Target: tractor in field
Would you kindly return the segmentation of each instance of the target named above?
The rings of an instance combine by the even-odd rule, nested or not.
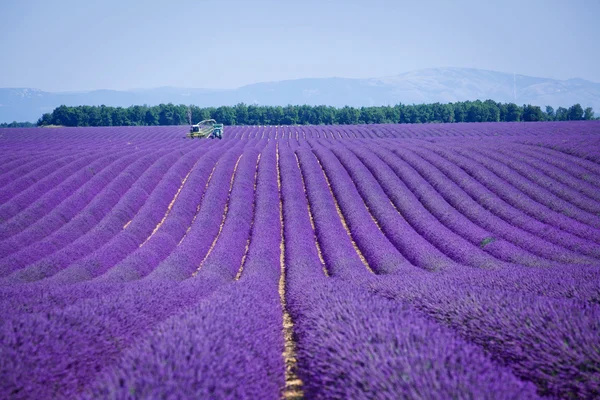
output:
[[[197,124],[191,126],[190,131],[186,137],[193,138],[215,138],[222,139],[223,131],[224,129],[223,124],[216,123],[215,119],[209,119],[201,121]]]

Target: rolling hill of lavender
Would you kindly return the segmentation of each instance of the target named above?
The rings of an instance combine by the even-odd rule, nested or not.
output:
[[[600,398],[600,121],[577,122],[330,126],[226,126],[223,140],[186,139],[187,127],[136,127],[0,129],[0,399],[246,398],[251,399],[305,398],[468,399]]]

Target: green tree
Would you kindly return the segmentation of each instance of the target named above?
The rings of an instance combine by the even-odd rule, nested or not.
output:
[[[558,107],[556,111],[556,113],[555,120],[560,121],[565,121],[569,119],[569,110],[563,107]]]
[[[240,103],[235,106],[235,120],[238,125],[247,125],[248,123],[249,116],[248,107],[245,103]]]
[[[584,111],[584,119],[586,120],[590,120],[594,119],[594,112],[592,108],[593,107],[586,107]]]
[[[506,121],[509,122],[516,122],[521,120],[522,110],[519,106],[513,103],[509,103],[508,105],[507,103],[506,114]]]
[[[546,107],[546,115],[545,119],[549,121],[553,121],[555,119],[555,115],[554,108],[548,105]]]
[[[159,116],[155,108],[148,108],[145,114],[144,121],[145,125],[152,126],[159,125]]]
[[[525,105],[523,107],[523,120],[526,121],[543,121],[544,119],[544,114],[539,106]]]
[[[579,103],[577,103],[569,108],[568,113],[568,119],[571,120],[582,120],[584,117],[584,111],[582,107]]]

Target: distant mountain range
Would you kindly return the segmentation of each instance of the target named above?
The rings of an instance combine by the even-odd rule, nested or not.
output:
[[[203,107],[210,106],[232,105],[242,102],[247,104],[276,105],[298,104],[344,106],[371,106],[402,103],[411,104],[491,99],[502,102],[514,102],[521,104],[546,105],[567,107],[579,102],[584,108],[590,106],[600,115],[600,83],[578,79],[558,80],[467,68],[436,68],[415,71],[389,77],[365,79],[327,78],[301,79],[251,84],[236,89],[224,90],[165,87],[150,89],[134,89],[125,91],[107,90],[98,90],[83,92],[49,92],[28,88],[0,88],[0,122],[25,121],[35,122],[43,113],[50,112],[59,105],[106,105],[110,106],[153,105],[162,103],[193,104]]]

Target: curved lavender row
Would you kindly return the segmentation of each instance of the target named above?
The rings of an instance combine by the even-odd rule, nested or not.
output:
[[[598,258],[600,253],[596,245],[582,238],[554,226],[551,221],[545,222],[533,217],[520,208],[520,203],[510,199],[504,199],[498,193],[505,190],[503,183],[497,180],[492,184],[485,181],[486,177],[477,176],[478,170],[473,170],[459,157],[454,157],[454,160],[449,160],[431,149],[415,146],[410,149],[438,168],[458,185],[487,209],[510,223],[557,245],[580,253]]]
[[[111,286],[84,283],[66,288],[49,285],[49,280],[45,280],[39,285],[35,285],[32,291],[32,285],[22,287],[18,290],[11,290],[7,288],[2,288],[0,295],[3,301],[4,311],[11,312],[22,307],[29,312],[41,312],[49,310],[57,306],[62,307],[71,304],[80,298],[93,297],[100,295],[104,291],[108,292],[107,288]],[[140,187],[150,193],[162,176],[148,173],[140,179],[135,190],[130,190],[120,203],[124,205],[115,207],[111,213],[110,220],[98,226],[95,237],[83,237],[74,243],[71,253],[75,253],[83,248],[77,244],[83,239],[87,239],[95,245],[108,240],[107,233],[114,234],[121,231],[126,220],[130,220],[136,210],[131,203],[137,203],[138,209],[146,199],[142,196],[148,196],[146,192],[140,191]],[[38,269],[55,269],[54,264],[60,262],[64,263],[76,254],[67,253],[60,259],[40,265]],[[158,163],[153,168],[166,171],[175,160],[172,156],[165,156],[162,163]],[[71,281],[72,279],[67,272],[65,277],[58,276],[64,280]],[[104,288],[99,295],[94,286],[100,286]],[[84,249],[89,250],[90,242],[86,246],[84,241]],[[21,292],[27,292],[21,297]],[[54,279],[54,281],[61,281],[61,279]],[[127,211],[130,216],[124,215]],[[168,160],[168,164],[163,163]]]
[[[458,152],[481,163],[487,162],[486,167],[538,202],[547,206],[553,210],[596,229],[600,226],[600,218],[593,214],[599,211],[597,203],[592,200],[586,201],[584,197],[580,195],[575,196],[563,185],[551,179],[545,179],[539,172],[525,166],[511,157],[503,157],[500,161],[497,155],[484,148],[475,149],[467,148],[458,150]]]
[[[454,174],[447,168],[441,168],[414,151],[415,147],[393,145],[386,143],[385,147],[390,149],[397,156],[417,171],[424,180],[436,190],[446,201],[463,215],[480,226],[524,249],[545,258],[565,263],[589,263],[591,259],[564,248],[559,247],[531,233],[523,227],[525,223],[510,224],[519,221],[518,219],[509,219],[505,213],[495,213],[495,207],[488,206],[486,202],[479,199],[490,198],[489,191],[467,175]],[[415,191],[423,188],[416,185],[411,188]],[[453,180],[457,179],[461,183],[462,187]],[[495,243],[493,242],[486,244],[484,248]],[[449,163],[443,165],[448,167]]]
[[[102,246],[93,252],[62,270],[53,277],[53,282],[65,283],[91,279],[101,275],[123,259],[130,253],[138,248],[151,235],[154,228],[158,225],[165,214],[169,203],[181,185],[182,180],[191,169],[198,156],[204,153],[204,149],[200,148],[190,151],[180,158],[163,176],[160,182],[150,195],[140,210],[126,227]]]
[[[371,173],[349,149],[338,146],[332,146],[331,149],[351,177],[364,201],[381,227],[386,236],[402,255],[414,265],[429,270],[435,270],[455,265],[453,261],[421,236],[405,221],[394,207],[386,194]]]
[[[478,215],[474,222],[459,211],[463,210],[472,215],[477,208],[484,210],[469,198],[456,202],[460,210],[456,209],[445,200],[439,192],[440,188],[435,189],[416,172],[411,165],[384,148],[366,145],[389,166],[406,185],[409,192],[413,193],[424,207],[442,224],[446,226],[455,233],[499,259],[504,261],[532,266],[549,266],[557,264],[536,255],[513,244],[514,238],[520,234],[513,226],[504,230],[504,234],[497,235],[498,229],[488,230],[482,226],[490,225],[489,215],[484,218]],[[586,258],[573,254],[574,261]],[[594,262],[594,259],[586,259],[588,263]],[[450,194],[455,194],[457,190],[450,190]],[[464,200],[471,200],[466,205]],[[448,182],[444,179],[443,184]]]
[[[456,287],[445,281],[426,279],[404,279],[392,277],[386,281],[381,281],[375,290],[388,297],[410,302],[418,309],[442,323],[455,329],[464,337],[483,347],[495,357],[507,363],[517,376],[535,382],[541,394],[569,398],[592,398],[600,395],[600,382],[597,375],[600,370],[600,354],[598,350],[600,343],[600,308],[572,300],[552,299],[513,292],[490,290],[464,285]]]
[[[347,279],[355,279],[368,276],[368,272],[352,244],[353,240],[351,234],[344,229],[333,198],[322,170],[314,154],[309,149],[298,149],[293,156],[297,156],[298,161],[315,224],[315,231],[322,250],[327,269],[333,276],[338,276]]]
[[[211,176],[208,182],[202,199],[190,226],[184,237],[173,251],[148,275],[147,279],[162,281],[173,280],[182,280],[188,278],[198,267],[209,250],[211,245],[218,234],[223,217],[224,211],[228,201],[229,191],[232,187],[232,179],[236,163],[243,150],[244,143],[239,142],[219,157],[215,165]]]
[[[596,186],[565,169],[552,164],[552,159],[538,155],[533,155],[523,149],[524,145],[518,145],[498,149],[498,152],[507,155],[518,156],[520,161],[524,163],[529,167],[542,172],[546,175],[556,180],[568,188],[569,192],[571,192],[571,196],[577,199],[578,202],[581,196],[585,202],[592,201],[600,202],[600,198],[599,187]]]
[[[61,311],[53,311],[50,316],[40,315],[41,321],[35,326],[30,325],[30,319],[24,317],[17,321],[9,321],[8,325],[21,322],[21,332],[46,332],[43,337],[57,336],[52,340],[45,340],[40,343],[28,343],[29,346],[35,346],[36,351],[15,351],[12,359],[19,367],[6,369],[2,373],[11,377],[15,385],[28,385],[24,389],[30,397],[48,391],[47,382],[54,382],[57,395],[68,397],[73,395],[87,383],[97,370],[104,368],[116,361],[121,351],[113,342],[119,344],[129,343],[132,338],[150,326],[187,305],[191,305],[215,288],[213,284],[200,278],[190,279],[179,285],[156,282],[141,281],[125,286],[114,294],[83,302]],[[83,319],[84,314],[88,323],[100,330],[93,332],[84,332],[81,326],[73,326],[69,322]],[[82,350],[76,354],[69,353],[67,357],[59,355],[63,346],[74,346]],[[27,371],[37,371],[33,382],[20,377]],[[44,370],[35,370],[41,358],[46,360]],[[73,366],[66,374],[62,371],[67,363]],[[272,331],[274,325],[263,325],[263,330]],[[119,304],[119,308],[115,309],[112,304]],[[10,332],[10,327],[5,327]]]
[[[283,344],[281,334],[281,310],[276,298],[266,297],[252,287],[237,284],[218,291],[189,310],[160,324],[135,345],[124,353],[116,366],[105,371],[82,398],[225,398],[248,399],[278,399],[284,382]]]
[[[95,149],[79,153],[76,155],[66,155],[53,162],[46,164],[24,176],[21,177],[0,190],[0,203],[4,203],[0,209],[0,214],[5,220],[11,217],[15,214],[9,212],[10,209],[6,210],[7,206],[15,202],[32,193],[36,193],[36,198],[50,189],[80,169],[85,167],[90,163],[98,159],[99,154],[104,154],[101,150]]]
[[[41,167],[48,163],[66,156],[72,155],[72,152],[64,152],[61,154],[56,154],[52,154],[46,155],[38,153],[34,155],[28,155],[9,163],[6,159],[6,155],[2,155],[0,158],[7,161],[3,165],[2,172],[0,176],[0,187],[4,187],[8,185],[12,182],[32,172],[36,169]]]
[[[80,219],[84,217],[95,219],[101,218],[116,202],[127,186],[132,184],[150,164],[152,160],[151,155],[143,155],[151,152],[144,152],[123,157],[108,165],[80,187],[70,196],[66,198],[43,216],[38,216],[39,220],[31,224],[24,230],[0,242],[0,257],[5,257],[33,244],[39,247],[48,245],[48,240],[52,241],[51,246],[59,246],[53,237],[65,231],[70,226],[78,226]],[[107,203],[100,203],[102,198],[116,190],[118,197]],[[65,238],[68,244],[77,237],[69,239]],[[132,180],[124,180],[131,174]],[[98,210],[99,205],[107,210]],[[12,221],[20,217],[23,213],[11,220]]]
[[[311,225],[308,210],[308,205],[301,179],[300,171],[296,162],[293,151],[287,141],[279,141],[277,149],[278,172],[281,196],[283,221],[285,254],[285,262],[286,276],[301,275],[304,279],[317,281],[325,279],[322,265],[314,238],[314,231]],[[292,298],[286,301],[293,303],[293,293]],[[294,260],[294,263],[288,262],[288,258]]]
[[[214,246],[207,254],[198,268],[196,276],[221,281],[230,281],[234,279],[240,269],[245,250],[246,243],[251,231],[251,225],[254,211],[255,193],[254,187],[258,168],[258,150],[246,147],[239,160],[227,207],[227,211],[222,228],[215,240]],[[225,185],[227,182],[220,183]]]
[[[28,188],[22,191],[0,207],[0,217],[7,221],[0,228],[0,240],[5,239],[26,228],[31,222],[31,218],[37,219],[39,214],[48,211],[72,193],[95,175],[96,169],[102,170],[110,163],[123,156],[125,152],[114,153],[104,157],[92,156],[79,158],[66,166],[47,176]]]
[[[262,152],[257,177],[255,217],[251,240],[242,277],[238,283],[225,286],[186,313],[164,322],[124,354],[117,366],[106,371],[99,380],[92,385],[88,397],[122,397],[132,394],[142,397],[161,397],[167,394],[184,397],[279,398],[284,379],[283,344],[281,333],[282,320],[277,285],[279,277],[279,211],[274,145]],[[237,256],[235,261],[224,254],[222,260],[232,266],[240,264]],[[239,196],[252,189],[247,183],[239,186]],[[245,152],[241,159],[247,158],[250,167],[251,153]],[[224,271],[225,276],[216,278],[230,280],[234,277]],[[244,240],[238,241],[235,247],[244,249]],[[187,281],[197,281],[201,278],[202,270],[198,276]]]
[[[586,140],[583,138],[575,136],[576,137],[570,137],[571,140],[564,140],[564,138],[557,138],[553,140],[545,139],[547,140],[536,142],[528,141],[528,143],[554,150],[571,156],[577,157],[588,162],[592,170],[597,170],[600,159],[600,154],[593,152],[593,149],[598,147],[598,139],[594,137],[595,141],[590,140]],[[576,143],[578,138],[580,143]]]
[[[178,196],[173,207],[161,226],[151,238],[147,239],[140,248],[131,253],[123,260],[96,279],[100,281],[111,281],[115,282],[138,279],[147,275],[177,247],[177,243],[184,237],[187,229],[192,223],[196,211],[202,199],[203,192],[197,188],[204,188],[215,163],[223,152],[219,149],[211,154],[203,156],[199,163],[194,166],[180,193],[184,197]]]
[[[48,162],[29,172],[17,178],[16,179],[0,189],[0,202],[5,203],[12,198],[36,183],[53,172],[67,166],[83,157],[88,157],[92,154],[97,154],[93,151],[89,151],[82,155],[78,154],[76,155],[72,153],[53,157]]]
[[[137,281],[131,284],[87,284],[88,288],[95,291],[95,296],[62,309],[55,309],[42,313],[21,315],[4,321],[0,328],[0,352],[3,356],[0,361],[0,398],[74,398],[97,376],[98,372],[116,363],[122,352],[138,337],[163,320],[188,307],[192,306],[215,289],[215,285],[197,278],[184,283]]]
[[[376,272],[385,274],[399,271],[405,268],[414,268],[394,246],[377,226],[374,220],[348,174],[337,158],[329,150],[322,146],[314,144],[314,153],[319,159],[325,172],[329,177],[332,190],[337,199],[355,240],[370,265]]]
[[[498,369],[477,349],[454,337],[448,331],[447,336],[457,342],[456,348],[448,346],[446,342],[431,343],[432,339],[425,332],[420,341],[428,349],[435,349],[429,359],[419,359],[419,353],[409,358],[399,349],[415,347],[415,343],[410,340],[418,333],[414,319],[402,321],[401,327],[390,334],[387,325],[381,326],[377,322],[388,321],[393,324],[397,315],[398,305],[366,295],[361,296],[353,285],[343,285],[340,281],[325,283],[324,275],[318,272],[319,264],[314,242],[311,246],[309,238],[310,225],[306,214],[291,214],[298,208],[295,200],[303,198],[299,177],[293,180],[294,167],[290,152],[280,149],[281,175],[284,213],[285,244],[288,302],[294,322],[294,331],[298,346],[298,372],[304,383],[304,393],[310,398],[326,398],[339,397],[360,398],[387,393],[391,397],[397,397],[403,393],[419,393],[419,388],[427,393],[424,397],[447,398],[453,395],[484,393],[502,384],[502,392],[510,396],[535,397],[532,387],[519,382],[507,371]],[[434,362],[441,352],[450,356],[464,351],[466,360],[457,359],[458,369],[451,372],[441,363]],[[410,376],[411,381],[403,385],[406,380],[400,378],[417,366],[419,373]],[[376,314],[380,310],[372,308],[374,300],[384,304],[386,313]],[[438,334],[440,328],[419,317],[418,324],[425,324]],[[470,369],[474,366],[483,367],[471,375],[459,372]],[[438,384],[427,387],[430,382],[443,383],[444,392],[440,395]],[[390,366],[384,373],[379,373],[383,365]],[[304,249],[309,250],[310,260],[306,255]],[[354,327],[351,322],[359,321]],[[397,375],[398,379],[389,378]]]
[[[495,364],[476,346],[460,338],[450,330],[440,326],[419,314],[403,303],[391,301],[367,293],[353,285],[339,281],[328,283],[320,287],[310,287],[311,297],[302,307],[302,313],[295,319],[295,331],[298,338],[298,373],[302,377],[306,398],[418,398],[437,399],[460,398],[492,398],[496,399],[537,398],[534,385],[519,380],[508,369]],[[301,283],[290,281],[290,286]]]
[[[461,155],[468,161],[467,168],[471,171],[475,171],[488,179],[486,182],[502,182],[505,189],[502,193],[504,198],[511,198],[529,213],[539,220],[552,222],[555,226],[573,233],[581,237],[594,242],[600,242],[600,231],[583,221],[592,217],[587,213],[583,214],[577,212],[574,207],[550,194],[533,187],[527,181],[523,182],[513,176],[510,169],[488,158],[479,156],[471,152],[460,150],[455,150],[455,154]],[[592,224],[597,223],[593,219]]]
[[[596,186],[600,186],[600,167],[593,163],[579,158],[556,151],[524,142],[522,151],[525,151],[535,157],[543,159],[551,163],[559,168],[572,174],[578,178],[587,181]]]
[[[78,238],[74,242],[39,261],[25,268],[14,276],[8,278],[31,281],[47,278],[83,257],[98,249],[123,230],[125,225],[132,220],[162,178],[164,173],[176,162],[180,155],[180,151],[173,151],[158,159],[136,182],[124,195],[102,220],[88,232]]]
[[[112,182],[95,196],[93,200],[86,207],[71,218],[68,223],[60,227],[46,237],[0,261],[0,271],[7,269],[19,270],[53,254],[77,240],[99,224],[104,217],[110,213],[119,200],[159,155],[142,157],[126,169]],[[20,280],[29,280],[31,276],[28,270],[25,274],[15,273],[10,278]],[[64,215],[58,214],[63,219]]]
[[[482,251],[478,246],[469,242],[443,225],[425,209],[415,196],[389,167],[373,153],[364,148],[350,148],[360,160],[372,173],[386,194],[401,214],[416,232],[450,258],[459,263],[481,268],[500,267],[505,263]],[[461,230],[469,230],[469,225],[463,225]]]
[[[85,188],[87,183],[100,179],[95,175],[98,173],[104,176],[108,168],[109,174],[114,171],[108,167],[116,162],[121,163],[125,153],[113,153],[107,156],[99,158],[76,171],[55,184],[51,189],[40,192],[27,190],[7,203],[8,208],[12,207],[12,211],[16,211],[0,229],[0,237],[5,240],[23,232],[36,222],[62,205],[63,201],[70,198],[75,193]],[[52,226],[44,227],[40,233],[45,235],[52,231]],[[69,209],[64,217],[68,220]],[[25,196],[36,196],[30,199]],[[69,214],[74,216],[74,211]],[[67,222],[64,220],[56,223]]]
[[[240,283],[265,290],[265,296],[274,296],[279,307],[278,283],[281,275],[280,264],[281,227],[280,214],[280,194],[278,186],[277,145],[275,141],[267,142],[260,154],[260,158],[256,180],[254,211],[251,233],[249,239],[248,248],[239,279]],[[280,320],[278,326],[283,326]]]
[[[492,270],[474,270],[466,267],[456,268],[450,272],[440,275],[439,282],[445,281],[449,287],[478,287],[484,289],[498,290],[561,299],[575,299],[592,304],[600,304],[600,270],[597,265],[585,266],[564,264],[566,265],[549,268],[526,268],[509,266],[502,269]]]
[[[35,166],[35,162],[36,157],[32,156],[28,151],[20,151],[22,152],[12,151],[12,152],[2,149],[0,153],[4,162],[0,167],[0,178],[5,174],[9,173],[15,168],[25,167],[27,163],[33,162]],[[42,163],[36,164],[38,165]],[[48,154],[51,155],[52,153]]]

